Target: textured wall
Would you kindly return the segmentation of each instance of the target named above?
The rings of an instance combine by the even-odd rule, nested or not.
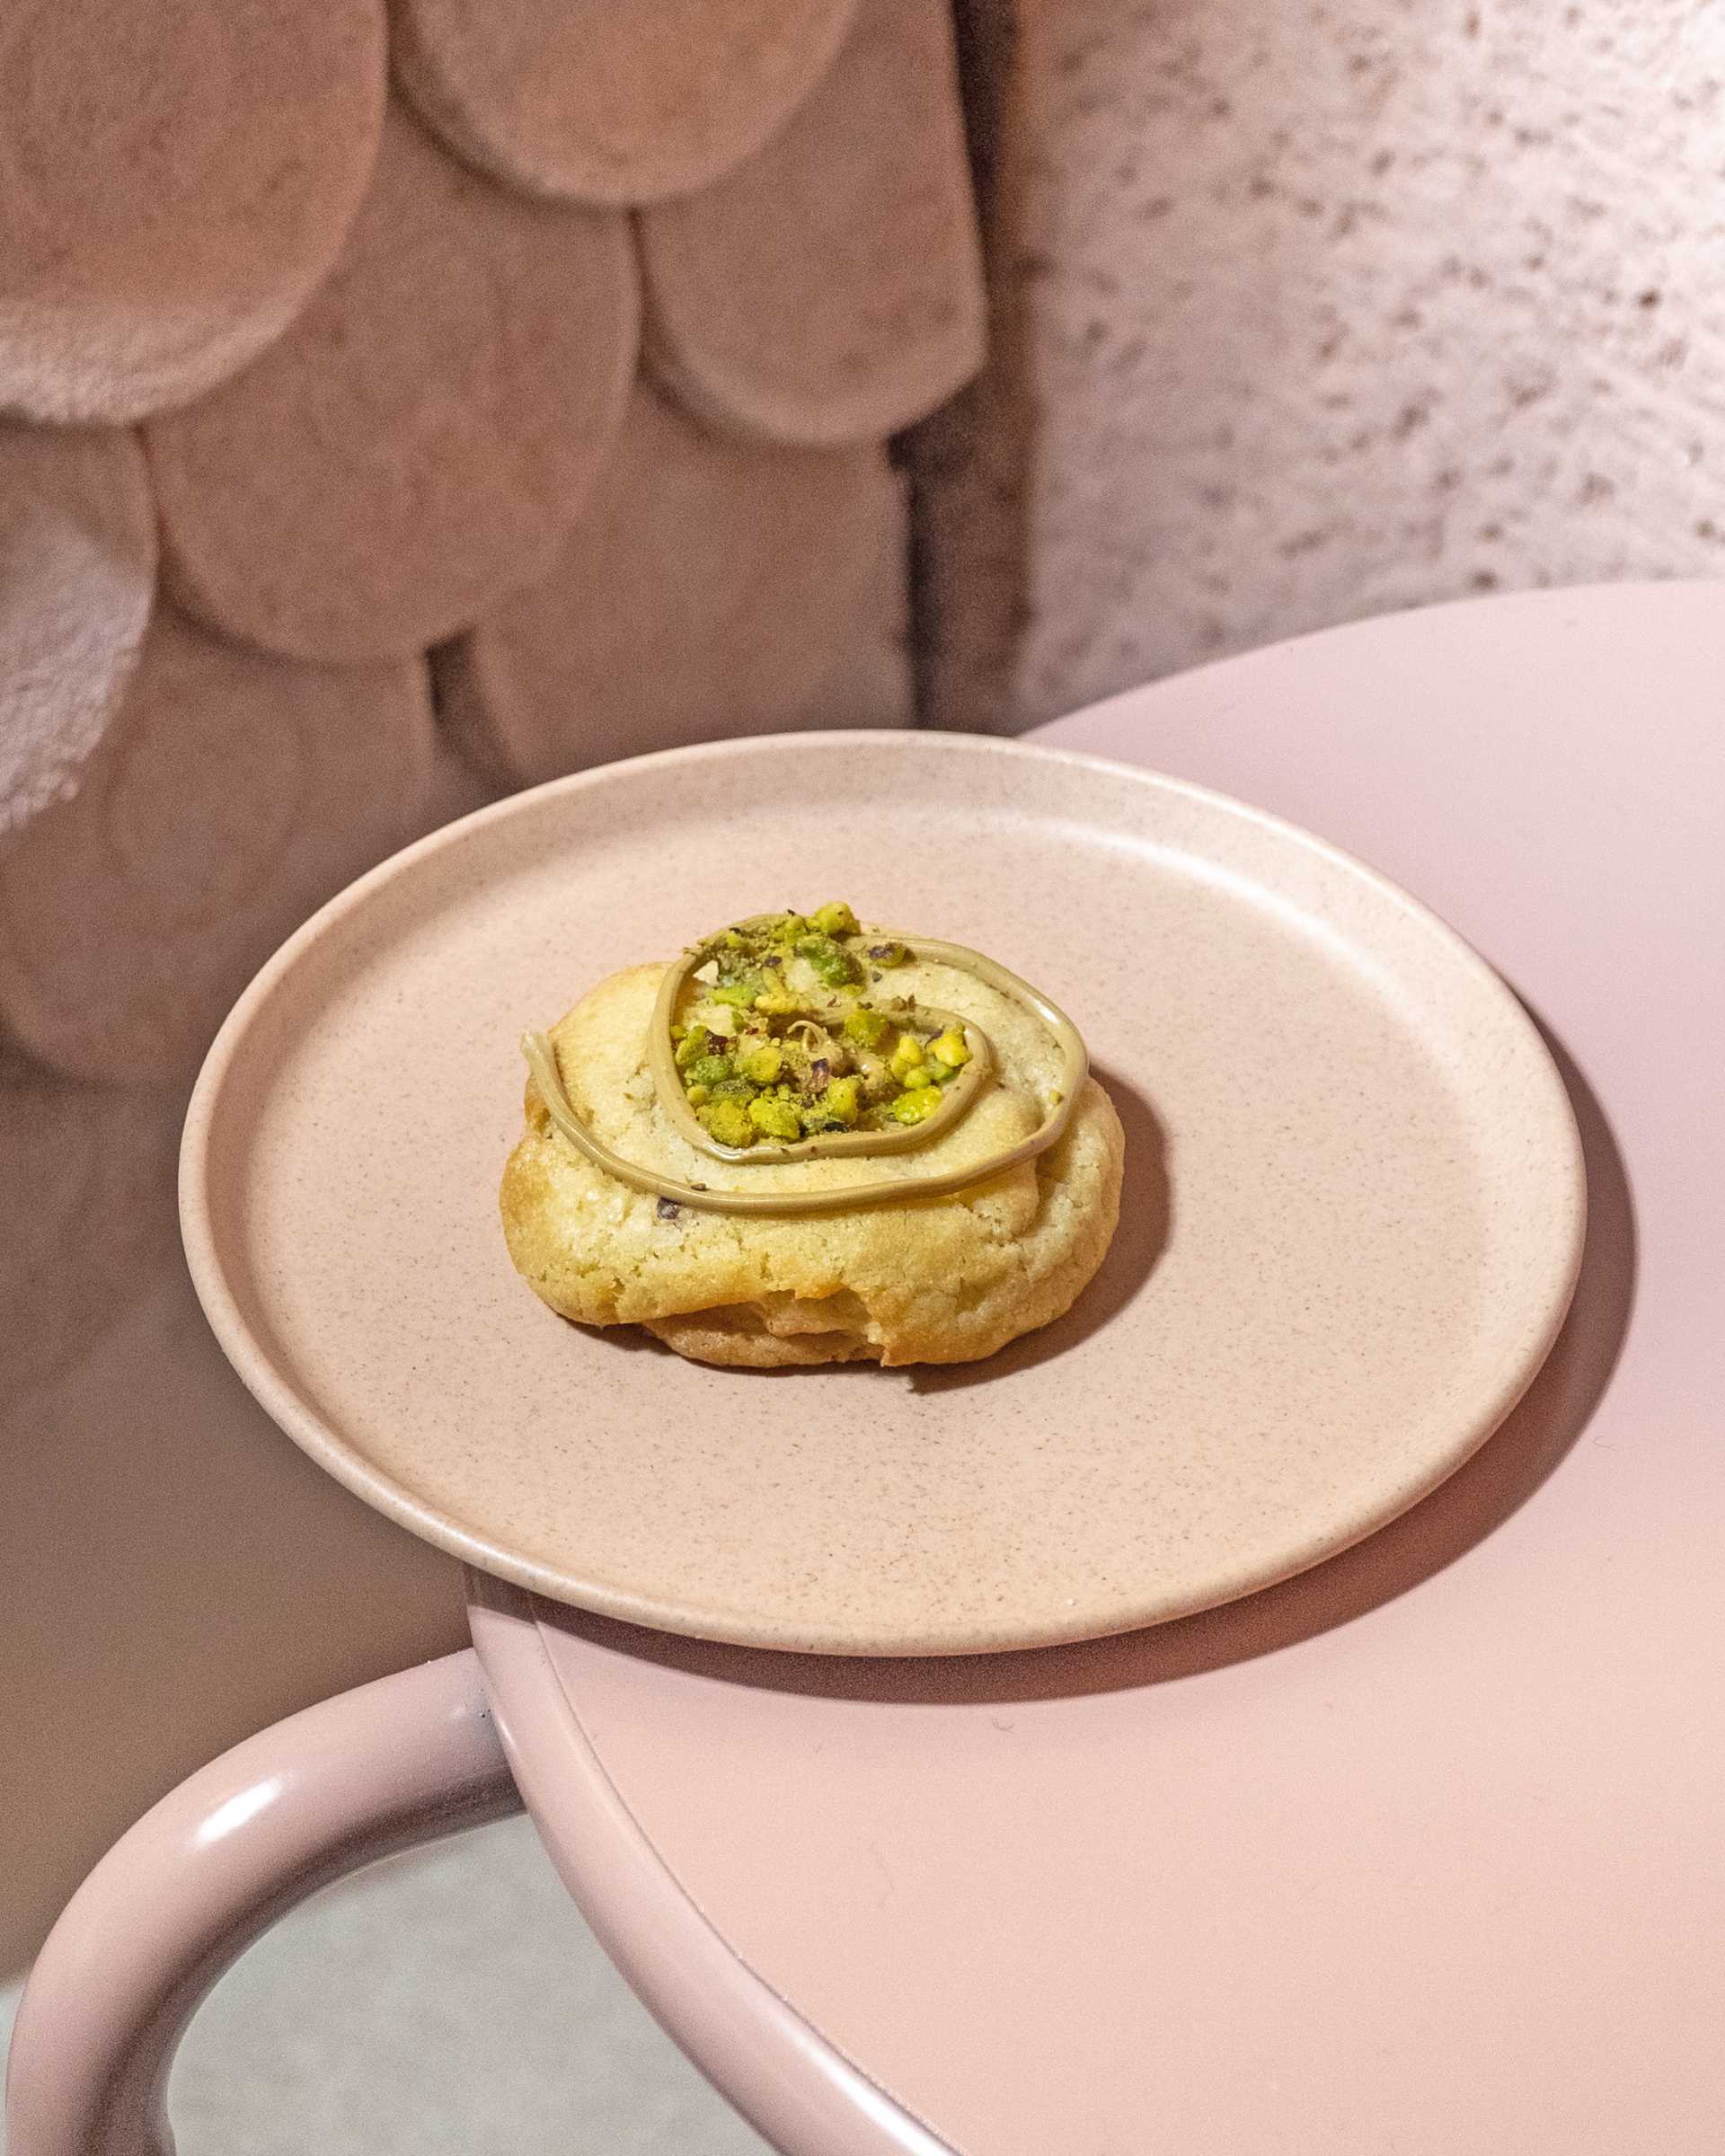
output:
[[[1719,243],[1725,213],[1725,14],[1686,0],[1623,0],[1590,8],[1557,0],[1023,0],[997,155],[995,259],[1011,278],[997,348],[1018,381],[990,422],[994,474],[951,546],[959,633],[939,690],[942,713],[963,723],[1022,727],[1118,687],[1300,630],[1457,594],[1597,578],[1712,572],[1725,564],[1725,352]],[[976,579],[994,585],[986,632]],[[1001,515],[1021,461],[1025,492]]]
[[[323,898],[402,843],[510,787],[654,747],[783,727],[909,722],[905,487],[887,449],[980,364],[984,301],[945,0],[25,0],[0,13],[0,1980],[18,1966],[100,1849],[164,1788],[230,1741],[307,1700],[453,1644],[463,1631],[455,1566],[369,1511],[292,1450],[228,1373],[196,1305],[175,1233],[174,1160],[187,1085],[225,1012],[256,966]]]

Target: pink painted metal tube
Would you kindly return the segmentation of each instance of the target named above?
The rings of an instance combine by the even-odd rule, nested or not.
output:
[[[297,1714],[242,1743],[169,1793],[104,1855],[69,1903],[35,1964],[16,2021],[6,2081],[10,2156],[173,2156],[164,2096],[174,2051],[192,2012],[221,1973],[275,1920],[323,1886],[385,1855],[520,1808],[473,1652],[468,1649],[364,1686]]]
[[[638,1824],[595,1749],[548,1656],[528,1600],[519,1589],[468,1570],[469,1624],[498,1703],[499,1727],[547,1852],[601,1945],[629,1984],[683,2050],[770,2143],[790,2156],[955,2156],[950,2144],[836,2048],[740,1958],[696,1905]]]

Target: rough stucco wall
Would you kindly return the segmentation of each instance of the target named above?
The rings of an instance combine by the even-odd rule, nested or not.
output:
[[[945,696],[956,722],[1021,728],[1123,685],[1313,627],[1471,592],[1603,578],[1714,572],[1725,567],[1725,305],[1720,243],[1725,216],[1725,15],[1691,1],[1444,0],[1023,0],[1006,125],[995,250],[1016,278],[1021,395],[1029,388],[1019,591],[999,596],[1004,654],[958,654]]]

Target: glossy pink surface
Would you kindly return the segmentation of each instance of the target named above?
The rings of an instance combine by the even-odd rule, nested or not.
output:
[[[615,1953],[715,2078],[740,2088],[763,2070],[735,2034],[738,1993],[763,1984],[948,2144],[969,2156],[1114,2156],[1153,2147],[1195,2156],[1713,2153],[1725,2139],[1725,1500],[1721,1063],[1725,1061],[1725,588],[1622,587],[1468,604],[1336,630],[1136,692],[1045,730],[1056,743],[1153,764],[1291,817],[1404,882],[1501,966],[1567,1050],[1588,1160],[1592,1219],[1577,1304],[1552,1362],[1502,1432],[1431,1498],[1367,1542],[1283,1586],[1155,1630],[1042,1653],[907,1664],[790,1657],[675,1640],[535,1604],[556,1685],[487,1666],[523,1780],[584,1742],[605,1807],[628,1815],[732,1954],[705,1986],[677,1983],[678,1931],[652,1868],[588,1866],[584,1900]],[[568,1873],[602,1804],[570,1785],[535,1811]],[[808,2140],[808,2148],[903,2145],[887,2112],[870,2142]],[[775,2071],[799,2084],[811,2069],[788,2042]]]
[[[535,1600],[505,1583],[470,1573],[471,1616],[476,1651],[491,1694],[510,1703],[497,1723],[512,1769],[558,1870],[609,1954],[650,2008],[754,2125],[792,2156],[942,2156],[942,2144],[822,2037],[794,2007],[747,1966],[664,1863],[610,1777],[579,1716],[571,1710],[555,1661],[535,1618]]]

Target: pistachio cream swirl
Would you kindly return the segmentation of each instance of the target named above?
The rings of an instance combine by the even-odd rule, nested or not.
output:
[[[675,1133],[694,1150],[731,1165],[773,1165],[836,1155],[881,1155],[924,1149],[956,1126],[996,1075],[995,1045],[976,1022],[909,997],[871,993],[913,957],[970,975],[1028,1012],[1049,1033],[1061,1065],[1039,1126],[1016,1144],[956,1169],[802,1190],[722,1189],[658,1173],[613,1151],[576,1113],[547,1036],[529,1031],[521,1044],[538,1091],[557,1130],[608,1176],[666,1203],[723,1214],[787,1215],[837,1212],[952,1195],[1038,1157],[1062,1136],[1088,1073],[1087,1049],[1073,1023],[1039,991],[987,956],[960,945],[860,926],[849,906],[836,901],[808,915],[792,913],[755,915],[695,944],[666,971],[649,1029],[647,1056],[658,1102]]]

